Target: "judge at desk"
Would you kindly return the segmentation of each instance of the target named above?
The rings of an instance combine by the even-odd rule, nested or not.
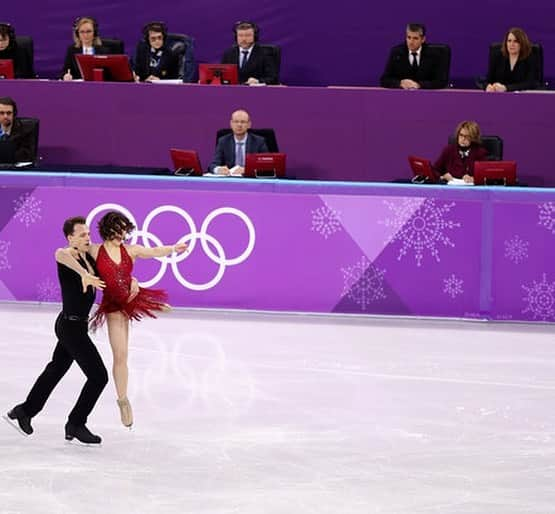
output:
[[[0,141],[12,141],[15,147],[15,162],[30,162],[34,160],[34,154],[33,150],[34,144],[33,138],[34,136],[32,130],[28,127],[23,125],[17,118],[17,106],[15,101],[9,97],[0,97]]]
[[[241,109],[233,112],[231,116],[230,125],[232,133],[220,137],[217,143],[214,158],[209,167],[209,172],[220,175],[244,175],[245,157],[247,153],[267,153],[268,149],[264,138],[248,132],[251,127],[250,114],[246,111]]]

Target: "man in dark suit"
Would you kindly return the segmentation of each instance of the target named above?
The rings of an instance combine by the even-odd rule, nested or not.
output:
[[[246,22],[238,22],[234,27],[236,44],[224,52],[222,60],[222,64],[234,64],[238,65],[239,73],[239,82],[250,85],[259,83],[272,84],[279,84],[278,71],[273,56],[266,52],[264,48],[257,44],[259,30],[256,24],[244,21]]]
[[[437,89],[447,87],[445,70],[442,69],[441,56],[430,49],[426,43],[426,30],[424,25],[411,23],[406,26],[406,43],[392,47],[385,70],[380,81],[382,87],[391,88],[414,89]]]
[[[209,167],[209,171],[216,174],[227,175],[243,175],[246,155],[248,153],[267,153],[268,149],[264,138],[248,132],[251,127],[251,122],[249,113],[243,109],[232,112],[230,126],[233,133],[225,135],[218,139],[215,152],[214,158]]]
[[[7,140],[12,141],[15,147],[15,158],[16,162],[33,162],[35,157],[34,140],[34,135],[31,128],[24,125],[17,118],[17,106],[15,101],[9,97],[0,97],[0,140]]]

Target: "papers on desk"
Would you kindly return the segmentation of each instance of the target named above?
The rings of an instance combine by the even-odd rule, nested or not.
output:
[[[464,181],[464,179],[453,178],[453,179],[447,182],[447,185],[452,186],[473,186],[473,183],[468,183]]]
[[[183,84],[183,80],[181,79],[166,79],[162,80],[155,80],[149,81],[149,83],[154,84]]]

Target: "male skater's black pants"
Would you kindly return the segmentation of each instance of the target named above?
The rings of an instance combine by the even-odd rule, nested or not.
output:
[[[31,418],[41,411],[54,388],[69,369],[75,360],[86,376],[87,380],[75,405],[68,418],[69,422],[75,425],[84,425],[89,415],[108,381],[108,374],[98,351],[88,335],[88,324],[87,320],[65,315],[61,312],[55,322],[55,332],[58,339],[51,361],[46,367],[33,386],[26,400],[22,405],[24,412]]]

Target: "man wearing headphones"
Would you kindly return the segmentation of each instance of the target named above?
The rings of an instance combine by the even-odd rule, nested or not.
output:
[[[35,78],[33,63],[32,60],[23,47],[20,47],[17,42],[14,28],[8,23],[4,23],[0,22],[0,60],[12,60],[14,69],[14,74],[15,78]]]
[[[234,64],[238,65],[239,77],[239,82],[250,85],[262,83],[269,84],[279,84],[278,74],[273,57],[264,51],[264,50],[258,43],[259,31],[258,27],[255,23],[248,21],[240,21],[234,25],[235,43],[232,47],[225,51],[222,60],[222,64]]]
[[[34,136],[31,128],[23,125],[17,118],[17,106],[14,100],[9,97],[0,97],[0,141],[8,141],[13,142],[15,149],[15,162],[32,162],[34,159]]]
[[[161,22],[149,22],[143,29],[143,40],[137,45],[134,64],[134,71],[139,80],[149,82],[162,79],[179,79],[179,56],[170,49],[167,45],[167,29],[165,24]]]

